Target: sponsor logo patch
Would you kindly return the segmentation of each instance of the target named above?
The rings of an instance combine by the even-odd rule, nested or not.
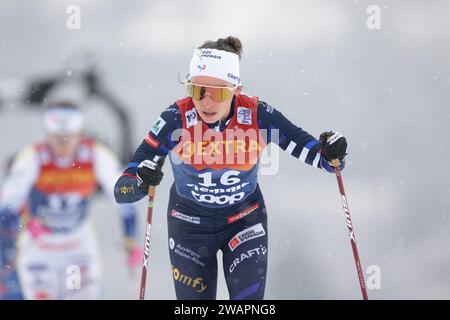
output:
[[[146,143],[155,149],[157,149],[158,148],[160,143],[149,134],[148,134],[146,138],[145,139]]]
[[[200,267],[205,267],[205,263],[201,261],[201,257],[202,258],[200,254],[194,251],[189,248],[183,246],[179,243],[176,244],[174,239],[170,237],[169,242],[169,246],[172,251],[176,254],[181,257],[196,264],[202,266]]]
[[[240,245],[250,240],[266,235],[265,231],[262,225],[262,223],[259,223],[242,231],[238,233],[229,241],[228,245],[231,251],[233,251]]]
[[[166,123],[167,122],[160,117],[155,121],[151,130],[151,132],[152,132],[156,135],[160,134],[159,133]]]
[[[251,125],[252,123],[252,117],[251,110],[248,108],[243,107],[239,106],[237,110],[237,119],[238,123],[242,124]]]
[[[198,56],[199,54],[200,59],[203,58],[220,59],[223,57],[219,55],[212,54],[213,51],[211,50],[199,49],[197,53]]]
[[[200,224],[200,218],[198,217],[189,216],[181,213],[173,209],[171,215],[176,218],[181,220],[195,224]]]
[[[330,145],[334,143],[343,136],[341,133],[337,132],[333,134],[327,141]]]
[[[230,73],[228,73],[227,76],[232,79],[237,81],[238,83],[240,80],[241,79],[237,76]]]
[[[197,124],[197,112],[195,108],[193,108],[185,113],[186,121],[186,127],[188,128]]]
[[[246,252],[242,252],[239,256],[235,258],[229,268],[229,272],[232,273],[239,264],[248,259],[252,258],[256,258],[260,255],[266,255],[268,249],[264,246],[260,245],[259,247],[248,250]]]
[[[179,282],[185,285],[185,286],[190,287],[196,291],[194,292],[201,293],[207,288],[207,285],[203,282],[203,278],[199,277],[194,278],[191,276],[185,274],[178,268],[172,265],[172,273],[174,280]]]
[[[231,216],[227,218],[227,220],[229,224],[234,222],[248,215],[254,211],[259,208],[259,203],[257,203],[252,206],[246,209],[240,213]]]

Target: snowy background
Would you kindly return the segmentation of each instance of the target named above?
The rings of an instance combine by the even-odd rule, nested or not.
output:
[[[251,0],[206,1],[202,0],[174,1],[38,0],[33,1],[1,0],[0,12],[0,163],[24,145],[43,138],[39,111],[22,108],[15,98],[24,88],[23,82],[31,78],[63,71],[68,75],[85,52],[94,56],[103,81],[126,106],[133,122],[133,148],[137,147],[161,111],[185,92],[177,82],[178,74],[185,75],[194,48],[206,40],[233,35],[240,37],[244,48],[240,74],[247,92],[267,101],[304,129],[317,137],[323,131],[333,129],[345,134],[349,142],[349,154],[344,179],[363,266],[378,266],[381,271],[381,288],[369,290],[370,297],[376,299],[450,299],[450,181],[449,177],[450,95],[450,2],[445,0],[349,1],[275,1]],[[360,291],[335,177],[316,170],[281,152],[279,172],[274,176],[261,176],[260,182],[269,212],[269,264],[266,294],[267,299],[360,299]],[[138,276],[129,280],[121,247],[119,218],[112,203],[102,195],[92,202],[91,212],[102,248],[106,299],[135,299],[138,293]],[[147,294],[148,299],[175,299],[168,253],[166,215],[169,188],[173,179],[170,167],[165,166],[165,179],[157,193]],[[91,109],[90,125],[112,141],[120,134],[96,101],[82,101]],[[72,3],[81,8],[81,30],[69,30],[66,26],[67,8]],[[371,30],[366,26],[368,5],[377,5],[381,11],[381,30]],[[146,209],[143,201],[137,204],[142,215],[139,229],[143,237]],[[229,299],[222,274],[217,298]],[[71,89],[67,96],[81,94]]]

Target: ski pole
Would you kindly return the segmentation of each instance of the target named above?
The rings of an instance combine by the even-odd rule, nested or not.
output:
[[[144,254],[141,275],[141,280],[139,296],[139,300],[144,300],[145,296],[146,280],[148,268],[148,264],[150,244],[150,239],[151,227],[153,211],[153,206],[156,188],[155,186],[150,186],[148,192],[148,198],[149,196],[148,205],[147,216],[145,240],[144,245]]]
[[[351,219],[350,212],[344,187],[342,175],[340,169],[340,161],[341,160],[337,159],[332,160],[332,164],[335,168],[336,176],[342,200],[342,205],[344,210],[346,221],[347,226],[349,231],[350,240],[355,261],[360,286],[363,297],[364,300],[368,300],[368,295],[365,283],[364,275],[359,255],[358,248],[356,242],[353,224]]]

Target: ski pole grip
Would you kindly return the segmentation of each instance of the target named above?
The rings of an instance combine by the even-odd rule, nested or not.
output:
[[[156,186],[149,186],[148,192],[148,196],[150,197],[154,197],[155,196]]]
[[[331,162],[334,167],[339,167],[340,165],[340,160],[338,159],[333,159]]]

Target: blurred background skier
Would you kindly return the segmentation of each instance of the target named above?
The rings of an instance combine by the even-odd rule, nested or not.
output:
[[[100,254],[88,214],[88,202],[99,187],[113,199],[113,186],[121,170],[119,161],[107,147],[83,135],[84,117],[77,105],[67,101],[61,101],[50,104],[44,114],[45,141],[27,146],[17,154],[8,172],[0,193],[0,297],[7,299],[20,299],[20,293],[17,289],[16,267],[24,299],[102,299],[102,278],[100,270]],[[134,206],[129,205],[119,205],[120,216],[123,222],[124,244],[127,254],[127,263],[130,269],[139,264],[141,257],[141,251],[135,241],[135,229],[136,219]]]

